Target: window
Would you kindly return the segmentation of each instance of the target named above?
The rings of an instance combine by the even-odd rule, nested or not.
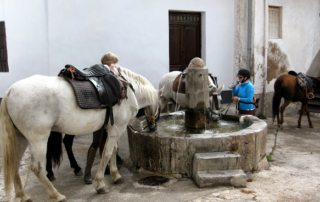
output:
[[[5,25],[4,21],[0,21],[0,72],[7,72],[9,71],[8,64],[7,52],[6,37]]]
[[[282,38],[282,11],[281,7],[269,6],[269,39],[278,39]]]

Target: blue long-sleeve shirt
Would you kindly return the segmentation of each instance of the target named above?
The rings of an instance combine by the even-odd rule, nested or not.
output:
[[[242,103],[245,102],[251,103],[253,102],[254,94],[254,88],[253,84],[249,81],[247,82],[241,83],[237,85],[237,86],[233,88],[233,96],[237,96],[240,98],[239,103],[239,110],[251,110],[255,109],[255,105],[253,104]]]

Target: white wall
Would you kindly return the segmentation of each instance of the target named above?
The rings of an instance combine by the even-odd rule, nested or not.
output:
[[[8,0],[1,0],[1,20],[5,21],[6,28],[7,44],[8,54],[9,72],[0,72],[0,97],[2,97],[6,89],[15,81],[34,74],[48,74],[49,70],[48,55],[48,41],[46,9],[46,3],[42,0],[33,0],[32,4],[30,1]]]
[[[320,15],[319,17],[320,9],[320,0],[308,0],[308,3],[304,0],[297,0],[293,1],[289,0],[268,0],[267,3],[272,6],[278,6],[282,7],[282,39],[272,39],[271,41],[276,43],[280,46],[282,51],[287,55],[289,63],[289,70],[306,73],[314,59],[320,48]],[[255,67],[257,72],[255,85],[258,91],[262,91],[263,80],[261,79],[260,66],[263,62],[264,31],[264,9],[264,1],[255,1]],[[275,79],[267,85],[267,92],[272,92]]]
[[[191,11],[202,12],[203,18],[203,37],[202,56],[206,60],[209,71],[218,76],[219,83],[228,83],[232,82],[234,30],[234,0],[204,0],[200,2],[196,0],[164,0],[160,1],[140,0],[103,1],[99,0],[88,1],[80,0],[71,0],[67,1],[61,0],[50,1],[36,0],[29,1],[9,0],[2,0],[4,4],[4,18],[7,28],[7,38],[10,73],[0,73],[1,84],[0,89],[0,98],[4,93],[5,89],[15,81],[30,75],[37,73],[41,74],[56,75],[65,64],[70,63],[82,68],[98,63],[105,52],[111,51],[119,55],[120,64],[147,77],[157,88],[160,77],[169,71],[169,24],[168,15],[170,10],[181,11]]]

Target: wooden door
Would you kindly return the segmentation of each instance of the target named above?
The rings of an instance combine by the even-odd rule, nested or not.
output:
[[[169,15],[169,37],[170,67],[169,71],[176,71],[174,70],[183,71],[187,67],[191,59],[195,57],[201,57],[201,13],[172,12],[170,12]]]

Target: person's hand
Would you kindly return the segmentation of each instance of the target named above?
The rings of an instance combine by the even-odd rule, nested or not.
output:
[[[236,103],[241,99],[237,96],[233,96],[232,99],[233,102]]]

